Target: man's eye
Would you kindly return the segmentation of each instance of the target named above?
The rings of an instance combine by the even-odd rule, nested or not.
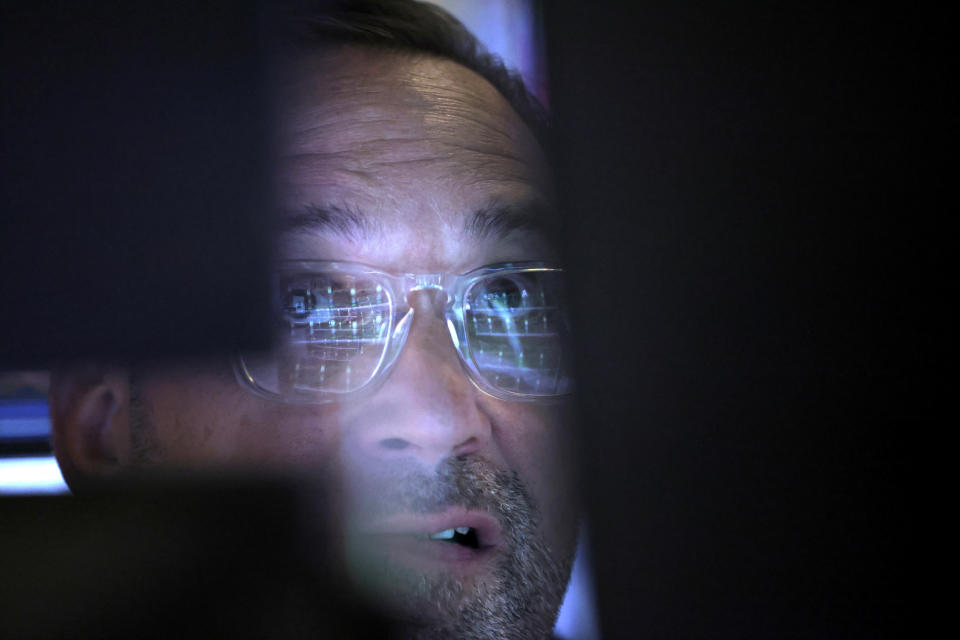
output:
[[[389,305],[389,295],[381,284],[369,278],[344,274],[305,274],[299,276],[289,277],[280,283],[276,290],[275,307],[280,323],[293,327],[317,325],[323,323],[337,329],[343,324],[362,326],[366,323],[376,322],[377,317],[383,318]]]
[[[499,277],[482,283],[476,287],[473,297],[475,306],[489,311],[506,311],[521,310],[537,303],[537,299],[542,295],[534,284],[522,276],[515,275],[511,276]]]
[[[314,292],[310,289],[298,288],[291,288],[286,293],[281,305],[282,311],[287,315],[296,318],[304,318],[317,307],[317,298]]]

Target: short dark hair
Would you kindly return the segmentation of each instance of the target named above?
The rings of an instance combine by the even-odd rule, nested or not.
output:
[[[518,73],[506,67],[501,58],[491,52],[458,20],[444,9],[432,4],[415,0],[314,0],[306,2],[296,2],[283,19],[283,41],[299,48],[309,48],[343,44],[354,44],[385,50],[436,56],[453,61],[473,71],[490,82],[511,105],[545,149],[549,146],[550,119],[547,111],[526,86]]]

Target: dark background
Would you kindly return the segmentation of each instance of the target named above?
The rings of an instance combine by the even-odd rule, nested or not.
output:
[[[934,451],[947,431],[942,419],[948,383],[938,365],[946,342],[943,216],[948,148],[945,17],[918,7],[890,9],[832,3],[584,3],[563,1],[544,3],[553,106],[561,127],[561,158],[580,352],[579,371],[585,480],[593,532],[602,630],[610,637],[688,638],[693,637],[911,637],[919,632],[939,606],[924,577],[943,562],[945,537],[937,519]]]
[[[949,139],[945,16],[917,6],[897,10],[807,3],[667,4],[552,0],[543,4],[553,102],[560,126],[559,162],[568,218],[568,245],[578,323],[584,484],[589,509],[602,629],[606,637],[898,637],[915,634],[940,604],[926,588],[926,571],[941,565],[947,536],[938,491],[948,379],[939,365],[947,343],[943,268]],[[0,24],[0,171],[0,367],[37,369],[59,359],[94,354],[141,356],[226,349],[262,339],[262,325],[249,312],[263,296],[257,284],[267,252],[258,222],[266,197],[263,93],[249,82],[261,72],[260,14],[218,1],[131,8],[120,2],[44,4],[46,15],[7,3]]]
[[[0,304],[0,369],[47,368],[58,360],[76,357],[137,357],[220,352],[245,344],[263,344],[267,323],[263,305],[268,249],[263,242],[270,196],[265,172],[270,165],[267,135],[268,99],[262,17],[258,4],[208,0],[194,2],[132,3],[115,0],[44,1],[0,4]]]

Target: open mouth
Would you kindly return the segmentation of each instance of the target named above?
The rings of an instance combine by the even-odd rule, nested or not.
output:
[[[476,529],[472,527],[465,527],[457,527],[449,529],[429,535],[429,539],[434,540],[443,541],[473,549],[480,549],[480,544]]]
[[[497,520],[488,514],[460,509],[452,509],[438,514],[425,514],[407,513],[399,514],[363,530],[360,535],[367,543],[371,553],[385,555],[396,561],[421,567],[432,567],[448,570],[468,570],[493,555],[501,544],[501,529]]]

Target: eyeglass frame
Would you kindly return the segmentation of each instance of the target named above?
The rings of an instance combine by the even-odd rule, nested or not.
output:
[[[280,273],[281,269],[303,274],[342,273],[355,276],[369,276],[389,285],[387,292],[391,312],[381,359],[368,381],[357,389],[345,392],[317,392],[326,399],[302,399],[273,392],[261,386],[250,372],[241,353],[236,353],[233,359],[234,373],[241,387],[263,398],[288,404],[303,405],[320,405],[348,398],[352,399],[373,392],[384,383],[406,345],[409,329],[403,331],[402,339],[395,335],[405,323],[412,322],[415,310],[408,300],[410,293],[427,290],[437,290],[447,295],[443,307],[447,328],[462,365],[468,370],[467,378],[481,392],[497,399],[515,402],[555,403],[564,401],[573,393],[571,380],[569,391],[552,394],[533,394],[516,392],[494,386],[482,375],[471,353],[465,317],[465,295],[477,282],[494,275],[507,275],[513,273],[545,272],[564,274],[563,268],[553,263],[542,261],[503,262],[480,267],[462,274],[443,273],[403,274],[390,273],[362,263],[319,260],[282,260],[275,262],[274,274]],[[393,300],[399,300],[398,291],[402,293],[402,306]],[[394,315],[400,318],[394,327]],[[395,352],[388,359],[392,347]],[[393,345],[399,339],[399,344]]]

